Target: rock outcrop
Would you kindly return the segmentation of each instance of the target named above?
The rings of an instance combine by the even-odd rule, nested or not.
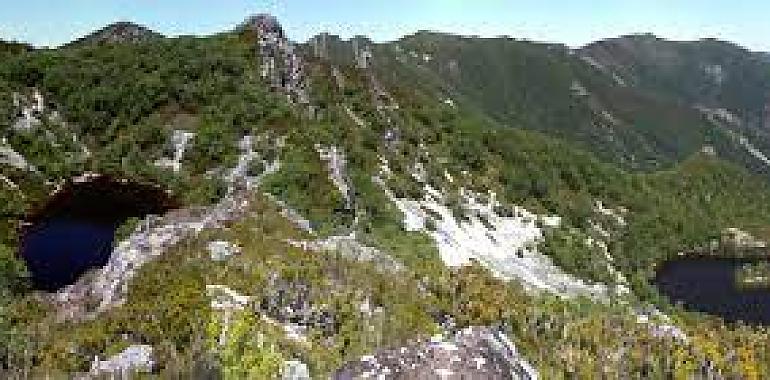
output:
[[[404,270],[403,265],[386,253],[374,247],[367,246],[358,241],[355,232],[348,235],[339,235],[311,241],[287,241],[287,243],[295,247],[308,251],[320,253],[334,253],[346,258],[362,262],[372,262],[381,272],[390,272],[397,273]]]
[[[238,28],[241,32],[257,34],[258,52],[261,63],[260,75],[273,89],[285,93],[291,102],[305,105],[309,105],[308,84],[308,79],[304,71],[303,58],[297,53],[295,45],[287,39],[281,26],[275,17],[263,14],[250,17]]]
[[[225,241],[212,241],[207,244],[207,250],[209,251],[210,257],[212,261],[223,261],[234,255],[240,254],[240,247],[232,243]]]
[[[94,359],[89,374],[80,378],[85,379],[120,378],[126,379],[137,373],[147,373],[151,372],[154,366],[153,353],[153,347],[146,345],[136,345],[126,348],[124,351],[105,360]]]
[[[347,176],[346,171],[347,161],[344,152],[336,146],[326,147],[316,145],[316,149],[322,161],[327,164],[327,169],[329,173],[329,177],[342,196],[345,202],[345,210],[352,210],[354,207],[353,191],[352,186]]]
[[[29,131],[41,124],[41,119],[46,110],[46,106],[44,97],[37,89],[33,89],[31,94],[27,96],[17,93],[13,93],[13,105],[16,110],[18,110],[18,117],[13,125],[13,129],[17,131]]]
[[[183,158],[186,151],[195,136],[194,133],[182,130],[174,130],[172,134],[170,143],[171,143],[173,150],[172,157],[164,157],[155,162],[156,166],[164,168],[170,168],[175,172],[180,172]]]
[[[94,317],[97,313],[123,303],[131,280],[140,267],[160,256],[170,248],[186,238],[194,235],[205,229],[221,227],[224,222],[237,219],[245,215],[250,205],[248,196],[238,195],[230,195],[215,205],[203,208],[177,210],[159,218],[147,217],[126,240],[120,242],[111,255],[107,264],[97,272],[93,278],[86,277],[58,292],[55,296],[55,302],[59,307],[61,319],[78,319]],[[97,306],[92,311],[87,308],[88,304]]]
[[[25,158],[8,145],[4,138],[0,143],[0,165],[5,165],[21,170],[28,170],[33,171],[36,169],[27,162]]]
[[[519,379],[534,380],[538,378],[538,374],[530,364],[520,355],[511,341],[501,332],[491,328],[481,327],[472,327],[461,331],[446,339],[439,337],[426,341],[417,341],[401,347],[382,350],[371,355],[363,356],[360,360],[348,363],[338,370],[332,377],[336,380],[348,380],[366,378],[433,379]]]
[[[425,184],[424,198],[420,200],[397,198],[386,186],[382,179],[376,176],[373,180],[381,186],[391,200],[404,214],[404,228],[408,231],[422,231],[435,241],[441,258],[448,267],[459,267],[476,261],[488,268],[496,277],[506,280],[518,280],[530,291],[544,291],[569,298],[583,296],[598,299],[605,299],[610,291],[605,284],[590,284],[562,271],[549,257],[537,251],[537,246],[543,238],[543,228],[556,227],[561,223],[558,217],[536,215],[521,207],[515,207],[510,215],[499,215],[497,209],[501,206],[494,198],[494,194],[490,194],[488,202],[482,201],[482,196],[463,190],[461,207],[464,214],[461,218],[456,217],[452,207],[446,204],[445,194]]]
[[[282,372],[282,380],[309,380],[311,379],[309,370],[307,365],[301,361],[295,360],[284,361]]]

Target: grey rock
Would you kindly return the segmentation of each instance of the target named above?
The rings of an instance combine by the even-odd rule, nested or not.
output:
[[[236,245],[232,243],[225,241],[212,241],[207,244],[207,250],[209,251],[210,257],[213,261],[223,261],[227,259],[232,256],[240,253],[240,248]]]
[[[284,366],[282,372],[282,380],[311,380],[309,370],[306,364],[300,361],[296,360],[284,361]]]
[[[151,372],[154,366],[152,346],[144,345],[134,345],[127,348],[120,353],[105,360],[99,360],[97,356],[92,364],[89,374],[86,378],[93,378],[100,377],[105,375],[118,376],[122,378],[129,378],[128,376],[134,373],[146,373]]]
[[[500,331],[487,327],[471,327],[456,333],[447,338],[435,337],[429,340],[416,341],[401,347],[380,350],[375,354],[363,356],[359,360],[348,363],[334,373],[333,378],[339,380],[369,378],[441,379],[517,379],[536,380],[538,375],[534,368],[520,355],[511,341]]]

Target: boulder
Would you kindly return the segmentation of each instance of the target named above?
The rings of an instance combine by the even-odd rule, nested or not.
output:
[[[284,362],[282,373],[282,380],[311,380],[309,370],[306,364],[300,361],[296,360],[290,360]]]
[[[207,244],[207,249],[210,254],[211,260],[216,261],[223,261],[229,258],[230,256],[235,255],[240,253],[240,248],[236,245],[232,243],[225,241],[212,241]]]
[[[129,378],[130,374],[141,373],[147,373],[151,372],[154,366],[152,346],[146,345],[134,345],[127,347],[124,351],[105,360],[99,360],[97,356],[91,366],[88,378],[98,378],[106,375],[115,376],[122,378]]]

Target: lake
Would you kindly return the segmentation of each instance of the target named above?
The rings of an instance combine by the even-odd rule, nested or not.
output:
[[[739,286],[736,282],[736,271],[745,264],[754,263],[768,259],[748,258],[689,257],[682,257],[665,262],[659,266],[655,278],[655,282],[661,293],[669,298],[672,303],[681,304],[686,310],[702,312],[721,317],[729,322],[742,321],[747,324],[758,325],[770,325],[770,288],[764,287],[749,288]]]
[[[20,254],[27,264],[35,289],[47,291],[55,291],[73,283],[88,270],[106,265],[113,248],[115,230],[130,217],[142,217],[149,214],[160,214],[177,206],[172,198],[163,190],[156,186],[115,179],[105,176],[92,176],[85,179],[69,181],[38,208],[27,216],[25,226],[21,232]]]

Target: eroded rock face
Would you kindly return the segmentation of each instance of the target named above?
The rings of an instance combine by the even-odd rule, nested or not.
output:
[[[537,246],[543,238],[543,229],[558,226],[560,221],[559,217],[538,215],[519,207],[514,207],[511,215],[499,215],[497,210],[501,205],[494,200],[494,194],[490,194],[488,201],[483,201],[481,195],[468,191],[463,191],[462,209],[466,217],[457,219],[452,209],[446,203],[446,194],[427,185],[424,189],[424,198],[420,200],[397,198],[378,176],[373,179],[382,187],[388,197],[404,214],[404,228],[408,231],[424,232],[435,241],[442,260],[448,267],[461,267],[475,261],[489,269],[496,277],[506,280],[519,280],[526,289],[536,292],[543,291],[569,298],[584,296],[595,299],[606,299],[609,290],[605,284],[589,284],[565,272],[555,265],[550,258],[537,250]]]
[[[348,363],[338,370],[332,377],[337,380],[369,378],[422,379],[537,379],[537,373],[531,365],[519,355],[515,347],[505,335],[495,329],[484,327],[472,327],[461,331],[446,339],[436,338],[426,341],[417,341],[401,347],[382,350],[374,354],[361,357],[360,360]]]

